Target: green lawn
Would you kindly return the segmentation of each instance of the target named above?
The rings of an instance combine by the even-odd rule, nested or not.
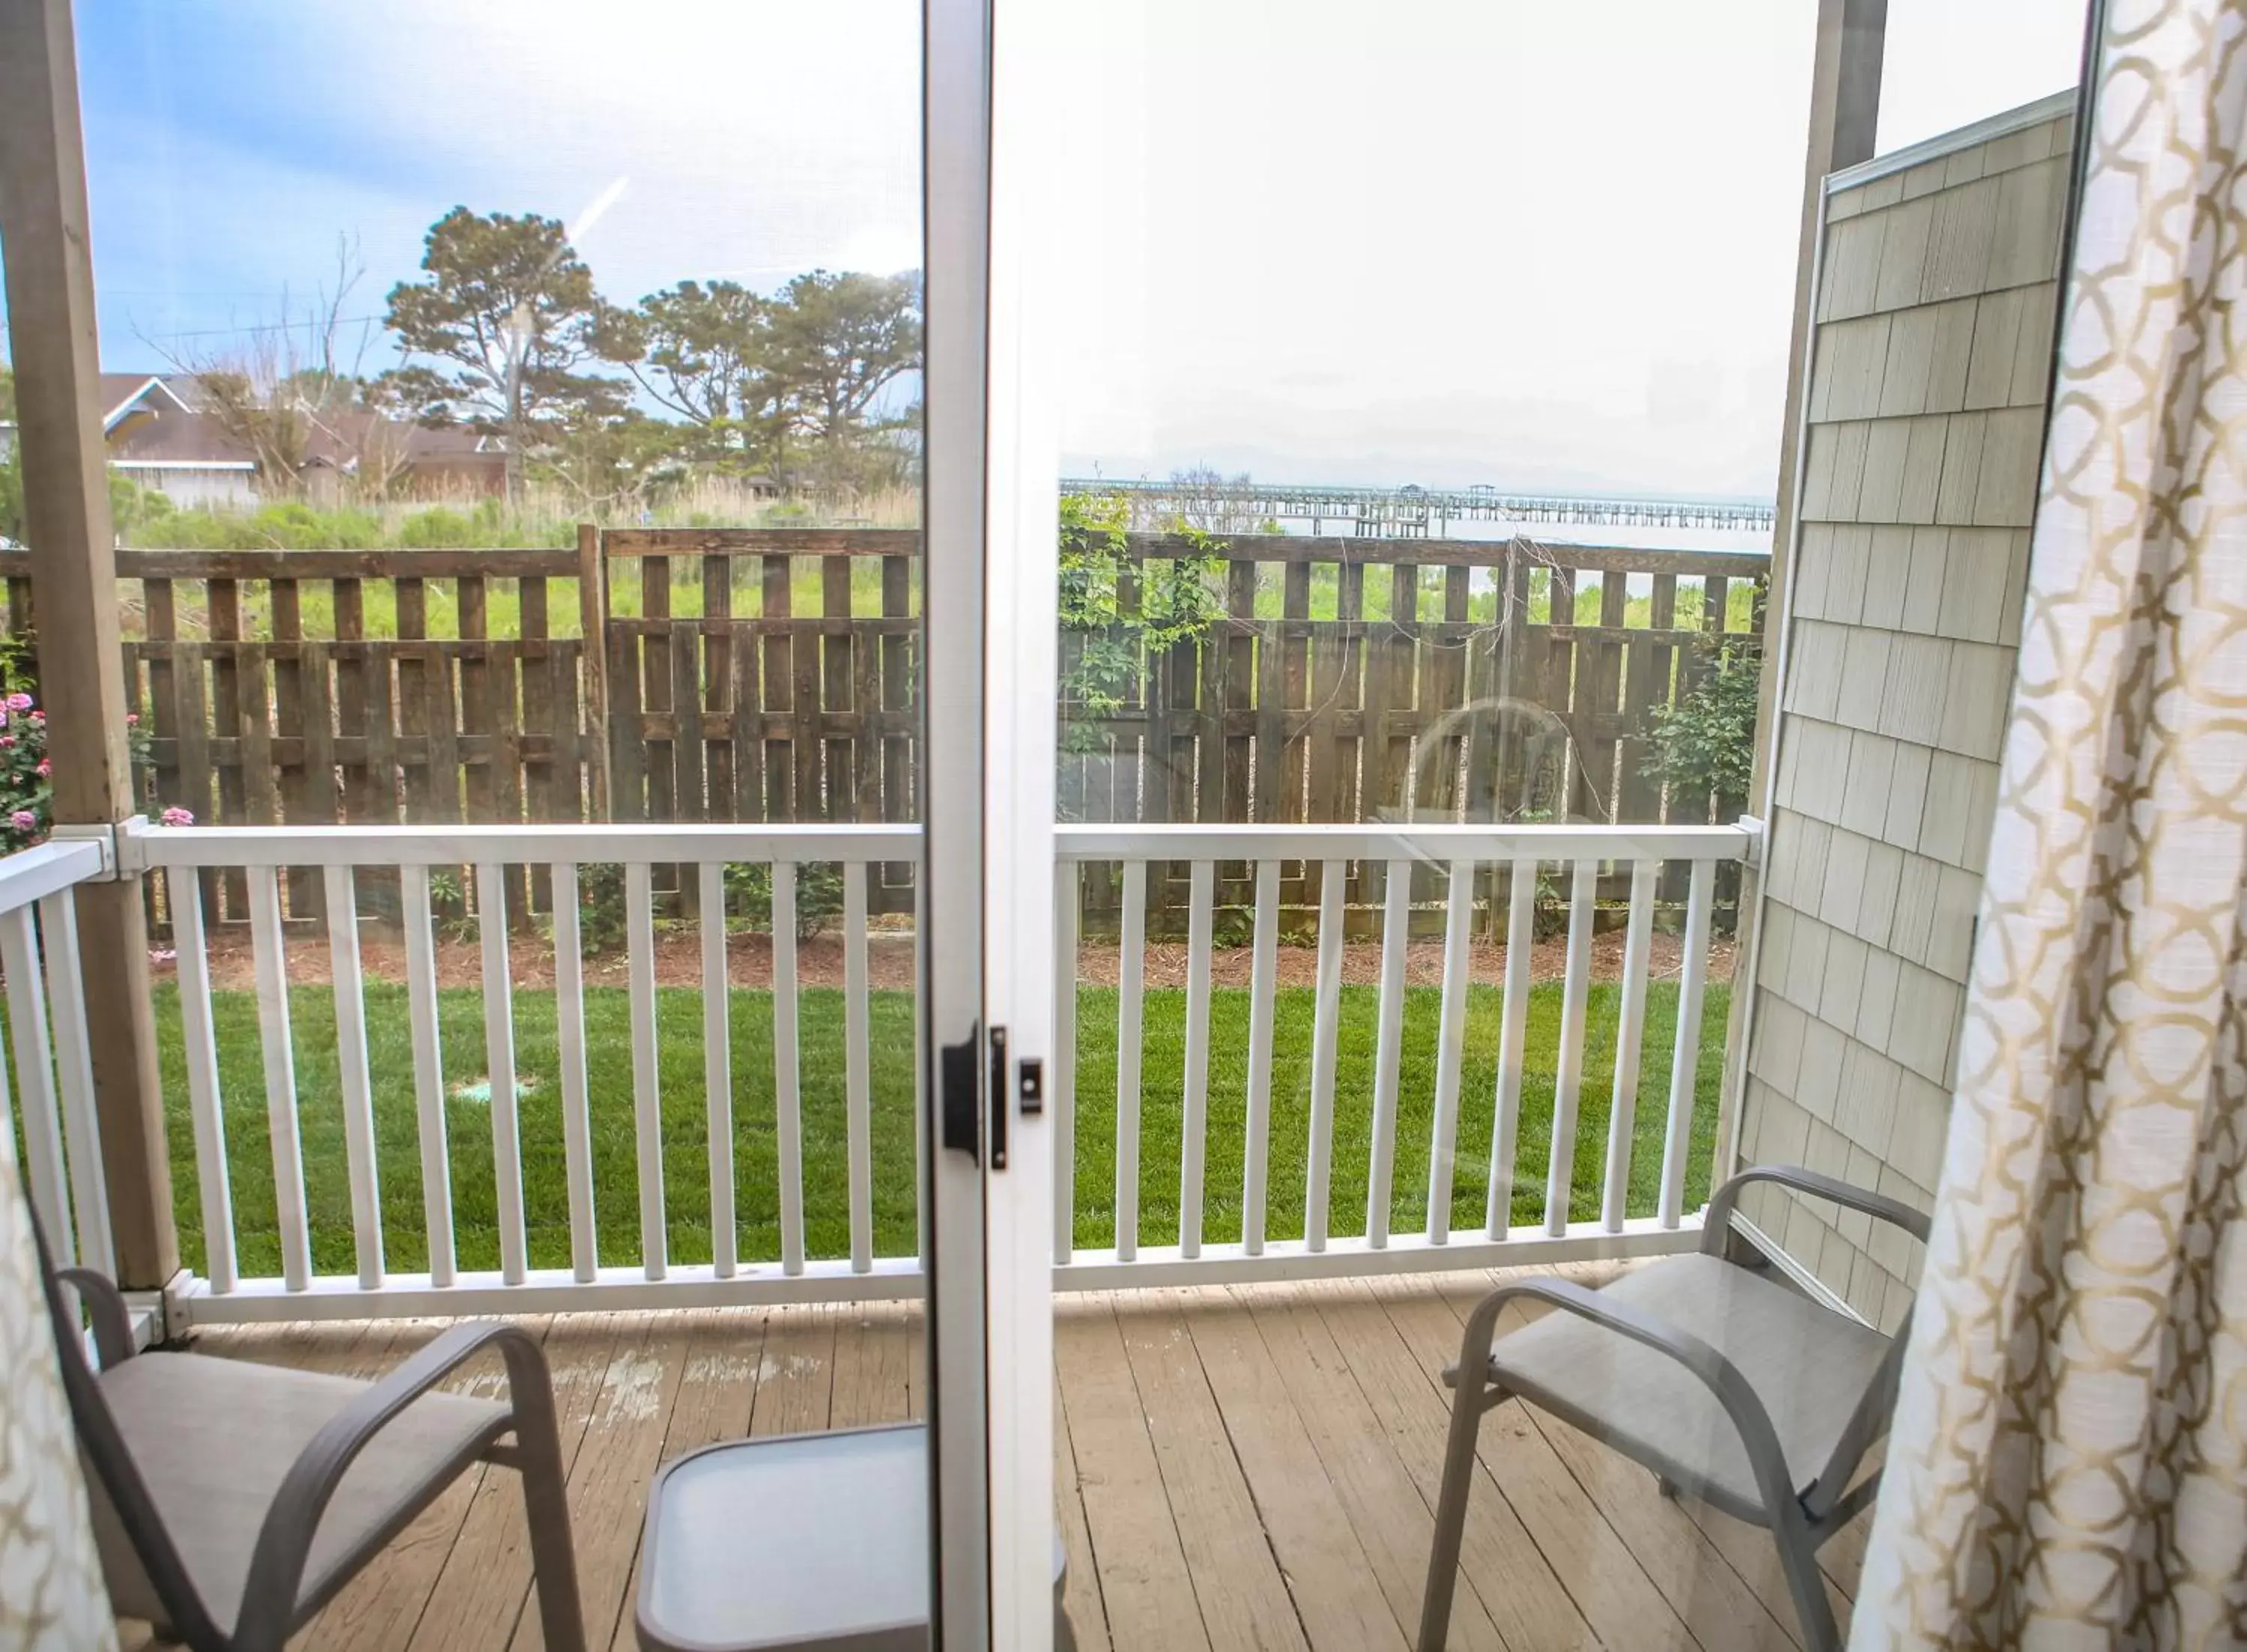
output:
[[[316,1271],[350,1273],[353,1258],[331,993],[304,986],[290,994],[301,1132]],[[215,1003],[240,1266],[249,1276],[280,1271],[255,1000],[248,993],[221,993]],[[670,988],[659,993],[666,1221],[674,1260],[707,1260],[710,1250],[700,994]],[[366,993],[387,1266],[402,1273],[427,1267],[411,1055],[404,989],[376,983]],[[842,993],[811,988],[799,1000],[807,1247],[815,1257],[848,1255]],[[618,988],[586,991],[599,1256],[609,1266],[639,1260],[627,995]],[[523,1179],[532,1266],[567,1266],[569,1237],[552,993],[522,991],[515,996],[517,1069],[538,1081],[520,1110]],[[733,994],[736,1208],[744,1259],[775,1259],[779,1244],[768,993],[742,990]],[[878,1253],[909,1253],[914,1233],[912,1001],[905,993],[872,994],[873,1193]],[[1185,1015],[1182,991],[1147,993],[1142,1094],[1141,1244],[1176,1243]],[[1079,994],[1076,1243],[1088,1248],[1113,1244],[1116,992],[1090,986]],[[1248,993],[1219,989],[1213,997],[1204,1238],[1212,1244],[1239,1238]],[[1267,1231],[1275,1239],[1301,1234],[1313,1009],[1309,990],[1278,993]],[[1373,987],[1342,989],[1331,1206],[1335,1233],[1362,1232],[1377,1006]],[[1434,987],[1408,993],[1390,1223],[1400,1232],[1423,1226],[1439,999]],[[1483,1216],[1501,995],[1494,986],[1471,989],[1453,1203],[1454,1229],[1479,1229]],[[448,1107],[456,1253],[462,1268],[496,1267],[495,1201],[488,1110],[456,1099]],[[1561,986],[1533,990],[1513,1220],[1536,1219],[1545,1184]],[[1593,989],[1571,1210],[1580,1219],[1597,1214],[1619,993]],[[1656,1193],[1677,989],[1659,983],[1650,991],[1633,1163],[1631,1214],[1652,1214]],[[166,984],[156,1002],[183,1259],[200,1271],[204,1260],[175,987]],[[1712,985],[1705,1006],[1687,1208],[1706,1197],[1729,993]],[[468,989],[440,994],[447,1082],[481,1079],[484,1068],[481,993]]]

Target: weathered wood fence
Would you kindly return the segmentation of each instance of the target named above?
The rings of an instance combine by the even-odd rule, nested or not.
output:
[[[120,552],[127,698],[140,712],[154,800],[222,823],[494,820],[896,820],[914,818],[919,533],[907,529],[595,529],[568,549]],[[1700,816],[1706,800],[1667,799],[1643,771],[1652,711],[1690,690],[1709,633],[1761,625],[1731,594],[1763,571],[1762,556],[1479,542],[1246,536],[1222,542],[1224,614],[1200,636],[1141,661],[1112,716],[1064,703],[1059,798],[1064,817],[1089,821],[1350,822],[1393,818],[1593,819],[1633,823]],[[34,593],[3,557],[13,631],[35,629]],[[1210,554],[1207,544],[1150,535],[1130,542],[1140,560]],[[1185,911],[1182,870],[1149,881],[1151,906]],[[874,892],[877,908],[910,905],[905,868],[890,869]],[[1284,900],[1315,904],[1315,869],[1289,868]],[[1249,868],[1220,869],[1220,899],[1246,901]],[[1097,868],[1087,874],[1089,918],[1114,905]],[[1597,621],[1578,624],[1579,590],[1597,582]],[[1353,898],[1376,899],[1377,865],[1353,876]],[[309,879],[290,908],[318,908]],[[1064,637],[1065,667],[1089,639]],[[224,891],[214,916],[239,910]]]

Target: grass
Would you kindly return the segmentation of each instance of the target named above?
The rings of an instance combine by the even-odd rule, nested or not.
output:
[[[310,986],[290,993],[299,1124],[316,1272],[349,1273],[354,1266],[331,994]],[[255,1000],[249,993],[219,993],[214,1005],[240,1269],[249,1276],[280,1272],[273,1184]],[[675,1261],[707,1260],[711,1253],[700,993],[666,988],[658,1002],[667,1246]],[[400,1273],[427,1266],[410,1047],[403,988],[372,983],[366,999],[386,1263]],[[849,1253],[842,993],[809,988],[799,997],[806,1247],[815,1258]],[[586,990],[597,1223],[604,1264],[640,1260],[627,997],[620,989]],[[524,990],[514,998],[517,1069],[538,1081],[521,1107],[521,1157],[531,1265],[567,1266],[570,1239],[552,993]],[[732,1040],[736,1211],[742,1258],[771,1260],[780,1251],[768,993],[742,990],[733,993]],[[875,992],[871,1000],[873,1211],[877,1253],[909,1253],[915,1239],[911,996]],[[1088,986],[1079,993],[1076,1243],[1091,1249],[1113,1244],[1116,989]],[[1140,1242],[1176,1242],[1185,1013],[1182,991],[1146,994],[1142,1093]],[[1213,993],[1204,1233],[1211,1244],[1240,1237],[1248,994],[1222,988]],[[1267,1232],[1276,1239],[1301,1234],[1313,1000],[1308,989],[1281,989],[1276,1001]],[[1373,987],[1342,989],[1331,1203],[1334,1232],[1363,1232],[1377,1004]],[[1437,988],[1407,993],[1390,1222],[1397,1232],[1424,1225],[1438,1005]],[[1451,1215],[1455,1230],[1481,1227],[1501,1002],[1495,986],[1470,989]],[[1542,1212],[1561,998],[1557,983],[1532,990],[1513,1219],[1530,1222]],[[455,1100],[447,1108],[455,1246],[461,1268],[498,1266],[492,1145],[486,1107]],[[1593,987],[1572,1185],[1572,1217],[1596,1216],[1603,1168],[1619,989]],[[1629,1208],[1634,1216],[1655,1210],[1676,1007],[1675,985],[1657,983],[1649,992]],[[175,991],[159,989],[158,1025],[182,1253],[190,1267],[206,1266]],[[1706,1198],[1729,990],[1709,988],[1697,1081],[1688,1209]],[[482,993],[461,989],[439,995],[447,1085],[484,1076]]]

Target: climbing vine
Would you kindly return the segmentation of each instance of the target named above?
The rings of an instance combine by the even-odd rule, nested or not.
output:
[[[1119,713],[1144,661],[1173,647],[1204,638],[1225,612],[1221,579],[1226,564],[1216,536],[1186,524],[1174,523],[1170,531],[1187,543],[1189,554],[1136,563],[1129,552],[1129,502],[1117,495],[1070,495],[1060,502],[1059,620],[1064,639],[1061,678],[1063,704],[1078,707],[1083,714],[1062,723],[1061,743],[1066,751],[1087,751],[1103,744],[1097,722]],[[1137,584],[1136,604],[1125,601],[1132,581]]]

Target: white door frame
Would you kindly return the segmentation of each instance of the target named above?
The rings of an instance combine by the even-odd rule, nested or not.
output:
[[[924,1239],[930,1291],[934,1613],[940,1647],[1040,1652],[1052,1637],[1051,1142],[1039,1097],[1050,1065],[1055,644],[1055,464],[1028,338],[1039,208],[1054,198],[1039,188],[1041,79],[1033,70],[994,74],[993,0],[924,0],[925,265],[924,659],[925,890],[920,941],[929,1195]],[[1028,5],[1007,11],[1009,29],[1034,29]],[[994,125],[1014,136],[994,149]]]

